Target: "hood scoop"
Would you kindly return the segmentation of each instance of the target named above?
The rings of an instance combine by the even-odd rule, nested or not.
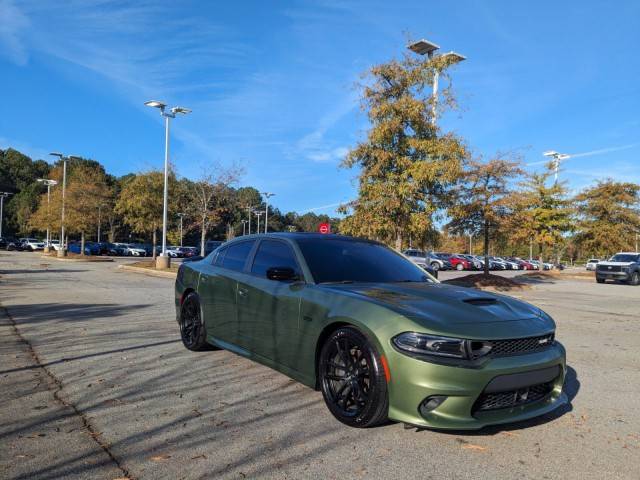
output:
[[[497,299],[490,297],[474,297],[476,298],[471,298],[463,300],[465,303],[477,306],[486,306],[493,305],[497,303]]]

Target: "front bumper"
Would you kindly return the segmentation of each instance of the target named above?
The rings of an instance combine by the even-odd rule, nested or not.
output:
[[[629,281],[631,273],[627,271],[622,271],[616,272],[596,270],[596,278],[601,279],[609,279],[621,281]]]
[[[565,349],[556,341],[553,346],[541,352],[492,359],[479,368],[471,368],[434,364],[408,356],[394,350],[386,353],[391,375],[389,386],[389,417],[394,420],[417,426],[439,429],[455,429],[466,430],[479,429],[485,426],[519,421],[545,414],[568,402],[568,398],[562,389],[566,372]],[[500,376],[530,372],[533,379],[536,372],[556,367],[558,374],[550,383],[550,392],[540,400],[515,406],[490,410],[478,410],[477,402],[491,381]],[[424,399],[436,395],[444,395],[448,398],[435,409],[423,416],[419,411],[419,406]]]

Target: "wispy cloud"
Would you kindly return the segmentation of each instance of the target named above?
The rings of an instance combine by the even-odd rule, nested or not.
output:
[[[640,143],[630,144],[621,146],[599,149],[581,153],[575,154],[570,154],[571,158],[587,157],[590,156],[608,153],[625,150],[633,148],[640,146]]]
[[[28,55],[26,46],[23,41],[23,35],[30,24],[27,17],[15,4],[12,0],[0,0],[0,55],[2,53],[12,61],[19,65],[25,65],[28,60]]]

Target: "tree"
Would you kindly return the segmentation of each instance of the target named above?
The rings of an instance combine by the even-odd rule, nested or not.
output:
[[[349,168],[360,167],[358,199],[342,207],[340,212],[352,214],[341,223],[340,229],[345,233],[381,239],[395,244],[396,249],[401,249],[406,234],[417,236],[432,228],[435,213],[445,205],[446,191],[458,178],[467,152],[461,141],[451,133],[441,134],[432,117],[432,99],[430,87],[436,71],[446,77],[445,72],[452,62],[451,56],[418,59],[406,56],[400,61],[394,60],[374,67],[369,71],[371,82],[363,89],[362,107],[366,110],[371,126],[366,139],[350,151],[342,165]],[[443,90],[444,101],[438,103],[450,107],[455,104],[449,88]]]
[[[152,235],[153,255],[154,262],[156,256],[157,230],[162,226],[163,215],[164,172],[156,170],[136,175],[125,182],[116,203],[115,211],[122,216],[124,221],[134,232]],[[175,181],[175,175],[171,172],[169,176],[169,199],[172,199],[172,192]]]
[[[464,174],[463,183],[459,186],[455,200],[449,211],[452,220],[449,224],[449,229],[454,233],[472,235],[482,235],[484,242],[484,274],[489,276],[489,242],[493,235],[504,221],[512,206],[508,200],[511,193],[510,180],[522,173],[519,162],[510,160],[511,155],[498,153],[494,158],[487,162],[474,160],[470,162]]]
[[[231,186],[236,183],[242,173],[242,169],[237,166],[226,168],[214,164],[202,168],[200,176],[196,181],[191,183],[190,188],[191,193],[190,204],[194,219],[190,228],[197,228],[201,231],[200,244],[200,254],[204,257],[205,251],[206,236],[211,226],[223,221],[228,225],[233,201],[233,191]],[[227,227],[227,239],[229,235]]]
[[[640,185],[628,182],[617,182],[609,180],[599,181],[596,185],[586,189],[574,198],[577,205],[578,221],[576,239],[577,243],[591,255],[604,257],[617,251],[632,250],[634,244],[635,236],[640,230]]]
[[[107,180],[103,167],[98,168],[94,165],[88,164],[79,164],[69,172],[65,200],[65,228],[70,232],[80,233],[81,239],[81,255],[84,255],[85,239],[86,233],[96,229],[100,220],[102,208],[108,205],[111,192],[107,184]]]
[[[572,210],[566,197],[566,187],[564,183],[558,182],[548,183],[554,174],[553,166],[550,162],[542,173],[531,173],[521,185],[520,189],[512,194],[509,201],[515,207],[507,225],[510,237],[513,242],[527,243],[538,246],[539,260],[542,261],[545,250],[549,248],[559,257],[566,240],[565,235],[573,229]]]

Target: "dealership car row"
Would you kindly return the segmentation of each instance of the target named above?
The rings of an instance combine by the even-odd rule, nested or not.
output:
[[[433,270],[483,270],[485,263],[485,257],[480,255],[443,253],[437,252],[426,252],[415,249],[408,249],[403,251],[404,255],[408,257],[413,262],[424,268],[429,267]],[[489,270],[550,270],[556,268],[563,269],[565,265],[547,263],[532,259],[524,259],[517,257],[504,257],[488,256]]]

